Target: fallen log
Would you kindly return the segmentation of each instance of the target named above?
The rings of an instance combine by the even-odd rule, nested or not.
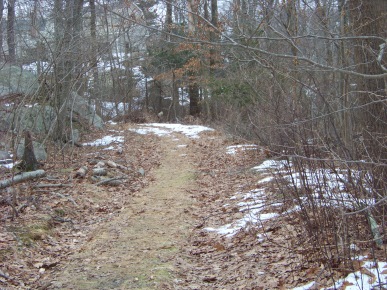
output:
[[[0,181],[0,189],[6,188],[14,184],[16,184],[25,181],[43,177],[45,176],[45,171],[43,170],[37,170],[35,171],[25,172],[18,175],[16,175],[11,178],[3,180]]]
[[[118,186],[118,185],[122,184],[121,181],[123,179],[127,179],[127,177],[113,177],[115,178],[111,178],[105,179],[96,183],[95,185],[101,185],[106,184],[114,186]],[[120,182],[117,182],[118,181]]]

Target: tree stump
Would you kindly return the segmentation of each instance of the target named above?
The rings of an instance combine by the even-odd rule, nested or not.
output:
[[[25,131],[25,145],[23,157],[22,159],[21,168],[26,171],[33,171],[39,168],[39,164],[35,156],[32,137],[30,131]]]

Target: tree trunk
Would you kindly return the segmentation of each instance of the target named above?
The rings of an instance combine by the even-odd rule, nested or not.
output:
[[[3,16],[4,4],[4,0],[0,0],[0,50],[1,48],[0,55],[0,60],[1,62],[4,58],[3,47]]]
[[[97,54],[98,54],[97,38],[96,17],[96,13],[95,0],[89,0],[90,12],[90,24],[91,46],[91,54],[90,65],[92,70],[93,80],[93,86],[91,89],[91,97],[95,100],[96,108],[96,113],[102,116],[102,110],[100,105],[99,86],[98,62]]]
[[[194,34],[196,27],[195,23],[196,15],[195,4],[195,0],[187,0],[188,22],[188,32],[191,36]]]
[[[196,72],[192,70],[188,72],[189,78],[189,82],[188,86],[190,102],[190,115],[195,116],[193,117],[198,117],[200,113],[199,100],[199,89],[196,78]],[[187,0],[188,20],[188,33],[190,36],[194,36],[196,32],[197,17],[198,9],[198,4],[196,0]]]
[[[345,147],[349,152],[352,156],[354,153],[354,145],[352,141],[352,137],[354,134],[352,126],[351,113],[351,105],[349,95],[349,76],[343,73],[339,73],[339,85],[340,95],[342,99],[341,106],[342,111],[341,118],[341,124],[342,135],[344,142]],[[344,37],[346,33],[345,31],[348,26],[348,18],[347,14],[345,0],[338,0],[338,11],[340,14],[340,34]],[[339,41],[338,63],[339,67],[348,67],[348,60],[345,52],[347,48],[344,41]]]
[[[191,80],[189,86],[190,106],[190,115],[195,117],[199,117],[200,113],[199,96],[199,87],[195,80]]]
[[[57,125],[54,136],[54,140],[62,140],[66,139],[65,135],[66,124],[67,120],[66,116],[67,112],[67,102],[70,96],[75,83],[74,77],[76,74],[75,70],[77,59],[80,55],[80,48],[81,19],[83,4],[83,0],[66,0],[64,11],[63,9],[61,0],[55,0],[54,6],[55,14],[55,39],[57,60],[55,66],[56,89],[55,90],[55,108],[57,116]]]
[[[383,66],[387,67],[387,53],[382,54],[381,46],[384,42],[380,38],[386,39],[387,35],[387,2],[384,0],[352,0],[350,4],[352,23],[355,35],[364,37],[355,41],[355,60],[358,72],[367,75],[376,75],[384,73]],[[387,78],[372,78],[362,77],[357,79],[358,102],[362,107],[361,111],[357,114],[358,131],[363,141],[365,158],[371,158],[374,163],[384,163],[387,159],[386,141],[387,129],[387,110],[385,101],[387,96],[386,91]],[[384,184],[387,179],[387,168],[384,166],[376,166],[373,173],[374,183],[374,188],[378,190],[383,191]],[[379,36],[378,40],[371,36]]]
[[[218,26],[218,9],[217,0],[211,0],[211,24],[215,27],[210,29],[210,41],[212,42],[212,46],[210,50],[210,70],[211,74],[213,74],[216,68],[216,62],[217,64],[216,57],[217,59],[216,53],[216,49],[214,48],[215,44],[215,42],[217,39],[217,33],[216,29]]]
[[[15,0],[10,0],[8,1],[7,12],[7,35],[8,55],[8,61],[12,63],[16,62],[16,52],[15,33],[14,29],[15,19]]]
[[[33,146],[33,142],[31,134],[29,131],[26,131],[25,134],[24,153],[22,159],[22,163],[21,167],[26,171],[33,171],[37,169],[38,169],[39,164],[37,160],[36,159]]]
[[[173,24],[172,17],[172,0],[166,2],[166,12],[165,29],[167,33],[166,36],[166,40],[169,41],[171,40],[171,36],[170,35],[172,27],[172,22]]]

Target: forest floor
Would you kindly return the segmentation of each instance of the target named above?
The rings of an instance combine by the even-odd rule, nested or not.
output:
[[[236,194],[265,187],[272,194],[267,196],[267,206],[261,213],[282,212],[277,202],[281,198],[276,192],[274,184],[259,182],[263,177],[250,169],[263,161],[265,157],[262,150],[243,150],[227,155],[227,146],[239,143],[215,131],[207,131],[200,134],[200,138],[192,138],[176,132],[163,136],[158,136],[151,134],[141,135],[132,131],[137,125],[121,124],[110,126],[104,133],[96,132],[88,137],[92,140],[103,137],[108,133],[124,142],[97,147],[89,146],[74,149],[66,148],[62,155],[51,156],[45,165],[47,176],[43,179],[15,186],[20,215],[11,220],[11,208],[5,203],[7,194],[11,195],[11,191],[4,192],[1,206],[0,235],[0,289],[289,289],[317,279],[323,284],[329,281],[330,276],[323,266],[305,259],[305,241],[295,225],[300,222],[297,216],[279,216],[256,225],[248,224],[232,236],[225,234],[221,235],[208,229],[230,223],[243,217]],[[77,169],[85,165],[91,169],[97,162],[105,162],[110,178],[126,178],[113,185],[99,185],[89,173],[84,179],[76,176]]]

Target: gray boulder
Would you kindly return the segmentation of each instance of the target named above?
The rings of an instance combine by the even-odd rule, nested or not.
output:
[[[33,73],[27,70],[23,70],[19,67],[15,66],[10,66],[2,64],[0,71],[0,95],[5,95],[13,93],[18,93],[27,95],[31,94],[37,90],[39,85],[37,80],[37,76]]]
[[[35,133],[47,133],[55,120],[56,114],[54,109],[50,106],[32,105],[34,106],[24,107],[19,109],[17,113],[18,119],[18,123],[19,127],[22,131],[29,130]]]
[[[76,93],[72,92],[70,101],[68,103],[68,107],[69,111],[72,111],[78,115],[78,117],[87,120],[88,124],[93,126],[99,129],[101,129],[104,127],[104,123],[102,119],[99,115],[97,115],[93,106],[84,98],[80,96]]]
[[[0,160],[10,159],[12,158],[9,152],[0,150]]]

